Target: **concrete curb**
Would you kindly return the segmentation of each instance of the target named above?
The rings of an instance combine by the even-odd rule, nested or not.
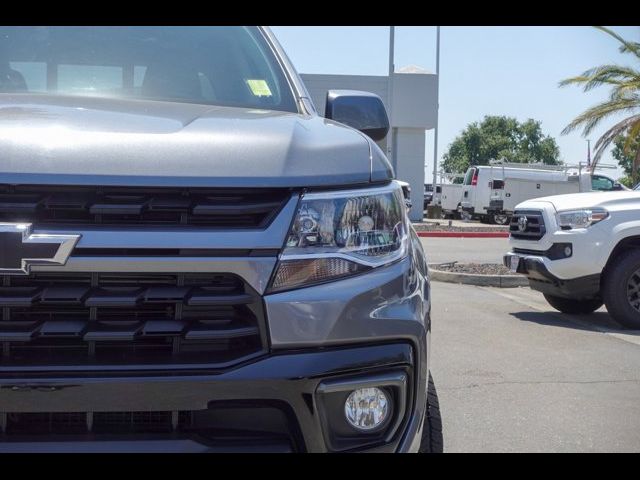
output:
[[[506,232],[459,232],[437,231],[416,231],[417,235],[420,237],[441,237],[450,238],[508,238],[510,233]]]
[[[449,283],[454,283],[481,286],[489,286],[501,288],[510,288],[524,286],[529,286],[529,281],[524,275],[491,275],[473,274],[450,272],[435,269],[436,265],[429,265],[430,275],[431,280]]]

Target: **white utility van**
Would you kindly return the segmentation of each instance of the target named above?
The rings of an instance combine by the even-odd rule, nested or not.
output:
[[[441,206],[442,214],[442,218],[460,218],[462,213],[462,196],[463,186],[462,181],[464,176],[463,174],[440,172],[439,175],[440,177],[433,196],[433,204]]]
[[[589,172],[563,166],[508,164],[503,163],[495,165],[470,167],[467,171],[463,183],[461,207],[465,213],[489,223],[507,224],[517,204],[529,199],[545,196],[592,191],[592,180]]]
[[[436,203],[441,206],[443,218],[451,217],[460,218],[462,211],[462,205],[461,205],[463,189],[463,184],[442,184],[437,186],[437,196]]]

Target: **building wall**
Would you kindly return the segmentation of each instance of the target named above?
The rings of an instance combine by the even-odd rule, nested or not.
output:
[[[412,221],[421,221],[423,216],[425,146],[425,131],[434,127],[436,115],[436,76],[431,74],[395,73],[391,103],[393,107],[389,108],[389,76],[302,74],[301,76],[320,115],[324,116],[327,91],[331,89],[347,89],[367,91],[379,95],[389,114],[392,129],[389,134],[394,136],[393,152],[388,152],[386,139],[378,143],[391,160],[397,179],[408,182],[411,186],[411,198],[413,206],[409,214]]]
[[[425,130],[408,128],[398,128],[394,140],[394,153],[395,163],[394,167],[397,178],[410,183],[412,193],[411,195],[412,207],[409,215],[412,221],[421,221],[423,217],[424,183],[425,141]]]
[[[395,73],[393,79],[392,108],[391,120],[393,125],[400,128],[419,128],[423,130],[429,130],[435,127],[437,110],[436,108],[437,76],[432,74]]]

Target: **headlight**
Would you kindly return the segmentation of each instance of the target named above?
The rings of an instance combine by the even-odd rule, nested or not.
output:
[[[561,228],[565,229],[586,228],[607,218],[609,214],[607,210],[600,208],[594,208],[592,209],[586,209],[563,211],[557,212],[557,218],[558,224]]]
[[[271,292],[305,286],[355,274],[395,261],[405,256],[408,246],[408,226],[402,190],[395,181],[388,186],[380,188],[305,194],[302,198],[275,275],[270,288]]]

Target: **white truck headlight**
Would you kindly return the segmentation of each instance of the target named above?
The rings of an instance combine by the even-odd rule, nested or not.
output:
[[[586,228],[605,219],[609,216],[609,212],[607,210],[600,208],[594,208],[590,209],[585,209],[561,211],[557,213],[557,221],[559,226],[563,229],[571,229]]]
[[[305,286],[359,273],[398,260],[406,255],[408,247],[408,223],[402,190],[398,183],[393,182],[384,187],[356,190],[308,193],[303,196],[290,231],[269,291],[273,292]]]

